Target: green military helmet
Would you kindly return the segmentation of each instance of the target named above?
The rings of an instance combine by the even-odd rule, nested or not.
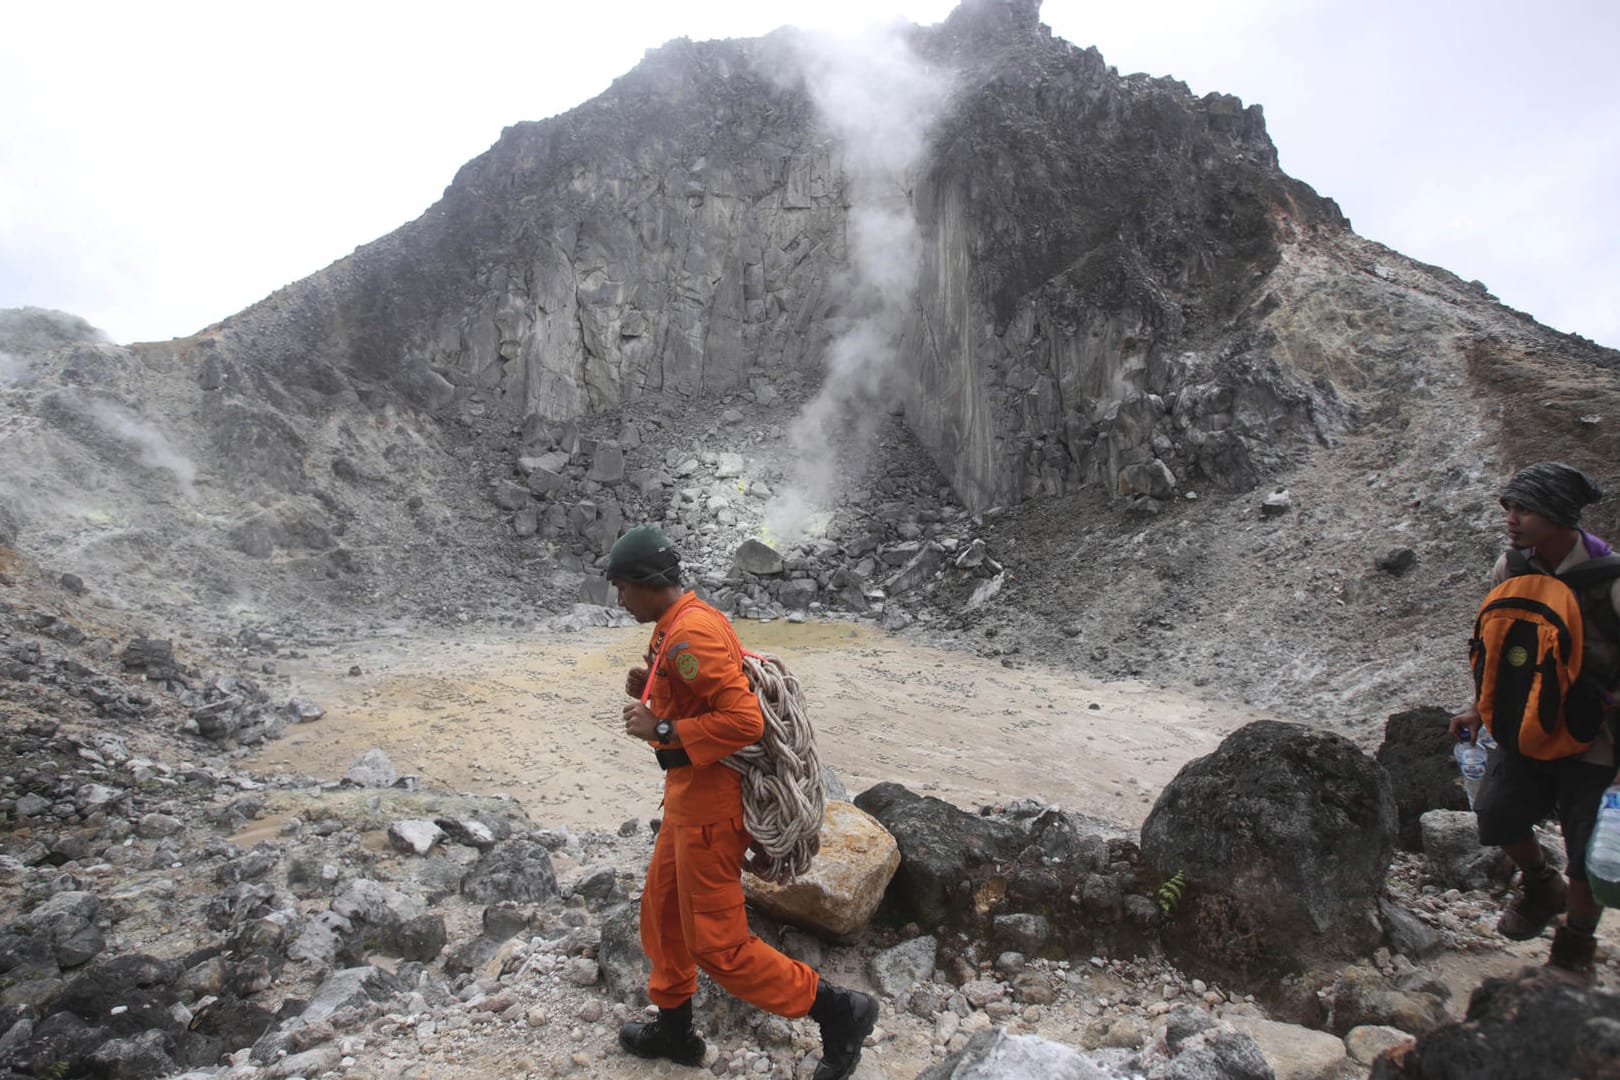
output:
[[[636,584],[677,584],[679,580],[679,567],[680,557],[667,537],[656,525],[644,524],[630,529],[612,545],[605,575],[609,581],[624,581]]]

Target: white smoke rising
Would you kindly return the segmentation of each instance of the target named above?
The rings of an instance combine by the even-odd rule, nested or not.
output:
[[[910,197],[912,177],[925,152],[932,127],[947,103],[948,81],[916,56],[905,37],[904,23],[869,29],[856,36],[804,35],[795,45],[799,72],[825,126],[841,143],[847,214],[846,222],[847,272],[839,285],[842,317],[826,352],[823,384],[789,431],[797,462],[790,483],[767,507],[764,526],[771,536],[791,541],[803,536],[816,512],[834,493],[841,474],[834,436],[849,431],[858,447],[868,445],[887,407],[885,387],[896,368],[896,347],[917,283],[921,243]]]
[[[173,475],[183,495],[189,500],[196,500],[195,482],[197,470],[195,463],[175,447],[161,430],[122,407],[109,402],[98,401],[90,406],[89,415],[104,430],[130,445],[137,451],[139,464],[149,468],[167,470]]]
[[[24,363],[22,359],[4,351],[0,351],[0,387],[10,386],[21,379],[24,373]]]

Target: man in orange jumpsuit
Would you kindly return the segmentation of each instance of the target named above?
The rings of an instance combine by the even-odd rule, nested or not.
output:
[[[652,966],[648,996],[660,1011],[656,1022],[624,1024],[619,1033],[620,1045],[635,1055],[700,1066],[707,1047],[692,1027],[692,1002],[698,967],[734,996],[783,1017],[811,1016],[820,1024],[823,1052],[814,1080],[841,1080],[853,1072],[879,1012],[875,998],[823,982],[813,969],[776,951],[749,931],[741,882],[742,862],[751,840],[744,827],[740,775],[720,759],[762,737],[764,721],[743,669],[740,645],[725,616],[680,586],[679,555],[658,527],[644,524],[627,532],[611,549],[607,576],[617,590],[619,603],[641,623],[655,623],[646,664],[627,673],[626,692],[639,700],[622,709],[626,734],[653,744],[665,776],[664,812],[641,901],[641,939]]]

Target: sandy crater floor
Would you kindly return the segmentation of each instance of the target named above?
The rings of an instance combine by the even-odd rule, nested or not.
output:
[[[1186,760],[1208,753],[1233,729],[1265,715],[1132,681],[1102,682],[1032,662],[1014,670],[992,660],[907,643],[855,622],[743,622],[737,628],[746,646],[782,657],[804,684],[823,757],[854,794],[887,779],[966,807],[1029,796],[1135,828],[1163,787]],[[259,753],[254,766],[336,779],[369,748],[382,747],[401,774],[416,773],[429,788],[517,797],[541,826],[612,829],[627,818],[655,816],[661,791],[660,774],[646,749],[618,729],[625,670],[637,662],[648,637],[646,627],[498,635],[480,631],[464,637],[414,635],[353,641],[301,660],[283,661],[280,670],[328,711],[321,721],[298,727]]]

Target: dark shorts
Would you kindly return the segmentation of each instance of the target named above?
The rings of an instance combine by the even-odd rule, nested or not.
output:
[[[1568,758],[1545,762],[1495,748],[1490,753],[1486,774],[1475,803],[1480,842],[1490,846],[1499,846],[1531,838],[1534,825],[1556,813],[1563,832],[1570,879],[1585,880],[1585,852],[1603,792],[1615,779],[1616,768]]]

